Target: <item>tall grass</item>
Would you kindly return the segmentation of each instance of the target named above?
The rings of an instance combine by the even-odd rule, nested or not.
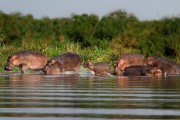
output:
[[[66,52],[73,52],[77,53],[81,56],[83,64],[87,62],[88,61],[99,62],[104,61],[110,63],[108,64],[112,64],[113,57],[112,56],[113,51],[110,49],[105,48],[97,47],[96,46],[87,48],[82,48],[80,44],[78,43],[69,42],[68,40],[63,42],[59,41],[51,41],[40,39],[42,40],[29,38],[30,39],[25,38],[27,39],[23,39],[21,43],[14,43],[7,45],[2,45],[2,47],[0,47],[0,57],[3,59],[0,59],[0,66],[3,66],[0,68],[1,72],[3,69],[1,68],[5,65],[7,57],[16,52],[22,50],[32,50],[37,51],[43,53],[49,57],[50,58],[52,58]]]

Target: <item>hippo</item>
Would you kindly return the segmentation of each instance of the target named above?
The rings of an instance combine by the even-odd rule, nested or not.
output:
[[[176,70],[176,73],[179,74],[180,74],[180,64],[178,64],[174,66]]]
[[[140,65],[136,65],[134,66],[130,66],[125,68],[123,74],[123,76],[158,76],[162,75],[162,71],[159,69],[153,68],[155,67],[147,66]]]
[[[59,74],[60,72],[73,71],[79,71],[81,63],[81,58],[78,54],[70,52],[65,52],[67,53],[64,53],[53,58],[48,61],[44,69],[45,74],[48,75]]]
[[[157,60],[154,64],[154,67],[161,69],[163,71],[163,75],[165,73],[171,74],[176,73],[176,67],[175,69],[174,65],[171,64],[163,61],[158,60],[158,62]]]
[[[86,64],[89,69],[91,70],[92,74],[99,75],[105,75],[109,74],[110,68],[109,64],[105,62],[101,62],[95,63],[91,62],[87,62],[87,64]]]
[[[147,59],[147,65],[151,66],[155,66],[153,65],[157,63],[157,61],[161,62],[159,61],[163,62],[173,65],[177,65],[177,63],[167,58],[160,57],[156,57],[151,56],[147,57],[146,61]]]
[[[118,75],[123,72],[126,67],[137,65],[146,65],[146,59],[143,55],[134,53],[126,53],[128,54],[124,54],[120,56],[118,60],[115,64],[114,74],[117,75]]]
[[[8,57],[6,65],[5,65],[4,69],[8,71],[12,70],[13,67],[18,66],[20,67],[22,73],[24,73],[27,69],[36,70],[43,70],[43,69],[45,66],[48,60],[48,57],[45,55],[41,53],[34,51],[27,50],[24,50],[17,52]]]
[[[166,58],[158,57],[148,57],[147,60],[147,65],[155,67],[161,69],[163,74],[169,73],[168,74],[180,73],[179,66],[177,63]]]

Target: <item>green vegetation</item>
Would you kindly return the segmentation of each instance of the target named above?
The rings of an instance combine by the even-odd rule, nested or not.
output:
[[[105,61],[111,64],[122,54],[125,53],[133,52],[142,54],[146,56],[152,55],[157,56],[162,56],[171,58],[179,63],[180,61],[180,17],[167,17],[160,20],[140,21],[137,17],[122,10],[117,10],[105,16],[100,19],[98,16],[93,14],[89,15],[85,14],[79,15],[73,15],[69,18],[57,18],[51,19],[47,17],[40,19],[36,19],[31,15],[23,15],[19,13],[6,14],[0,11],[0,66],[4,66],[7,56],[17,51],[26,49],[38,51],[44,53],[51,58],[52,57],[68,51],[76,52],[80,54],[85,62],[89,60],[96,62]]]

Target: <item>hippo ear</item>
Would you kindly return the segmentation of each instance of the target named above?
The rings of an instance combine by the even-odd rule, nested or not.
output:
[[[88,61],[87,64],[92,64],[92,61]]]
[[[53,61],[50,63],[54,64],[58,61],[54,60],[51,60]]]
[[[92,65],[95,64],[91,61],[88,61],[87,63],[88,65]]]
[[[10,60],[8,61],[18,60],[19,57],[17,55],[13,55],[14,56],[7,58]]]
[[[49,65],[54,64],[58,61],[54,60],[49,60],[48,63]]]

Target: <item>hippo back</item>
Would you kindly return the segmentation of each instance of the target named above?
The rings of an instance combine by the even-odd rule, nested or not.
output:
[[[59,60],[57,60],[59,64],[62,69],[60,70],[65,71],[71,71],[79,68],[81,63],[81,58],[78,54],[69,52],[65,53],[61,55],[57,58]]]
[[[78,54],[70,52],[66,52],[68,53],[64,53],[60,55],[55,57],[56,58],[53,58],[47,62],[46,69],[49,65],[49,67],[54,64],[58,64],[59,68],[61,72],[68,71],[72,71],[78,69],[79,69],[79,68],[81,64],[81,58]]]
[[[119,57],[119,60],[123,59],[126,60],[126,64],[127,62],[130,66],[135,65],[144,65],[145,63],[145,57],[143,55],[139,54],[131,53],[126,53],[128,54],[124,54]]]

